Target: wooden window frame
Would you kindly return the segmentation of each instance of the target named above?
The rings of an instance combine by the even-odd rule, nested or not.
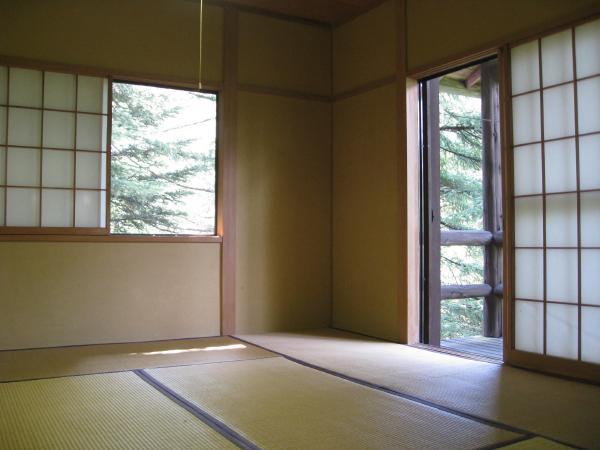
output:
[[[149,242],[164,243],[168,242],[183,243],[221,243],[223,239],[222,189],[223,185],[223,176],[221,143],[223,138],[223,127],[221,117],[223,102],[222,85],[206,85],[200,90],[196,82],[173,80],[157,77],[148,77],[137,74],[122,74],[118,72],[83,66],[66,65],[26,59],[0,56],[0,66],[37,70],[43,73],[48,72],[63,73],[77,76],[90,76],[108,79],[107,114],[101,114],[107,118],[106,152],[94,152],[106,155],[106,197],[105,201],[106,215],[105,227],[76,227],[74,219],[71,227],[45,227],[41,225],[36,227],[0,226],[0,241],[40,241],[63,242]],[[214,235],[180,234],[114,234],[110,232],[111,165],[112,89],[113,82],[118,82],[165,88],[186,90],[193,92],[206,92],[217,96],[217,120],[215,170],[215,218]],[[39,108],[26,108],[43,111],[50,110],[43,105]],[[47,147],[28,147],[42,150]],[[67,188],[75,193],[76,187]],[[74,111],[66,111],[77,114],[77,105]],[[87,191],[91,190],[98,191],[98,189],[81,189]],[[41,183],[37,188],[42,189]]]
[[[478,297],[484,297],[484,336],[502,337],[502,253],[500,248],[502,244],[502,187],[499,163],[501,156],[501,147],[494,129],[487,120],[483,125],[482,172],[484,230],[474,231],[441,231],[440,195],[439,100],[439,78],[445,74],[478,64],[487,71],[486,86],[482,86],[482,100],[484,89],[489,90],[488,101],[482,104],[482,118],[486,114],[496,122],[500,119],[499,105],[500,99],[492,92],[500,74],[494,74],[485,63],[493,60],[498,61],[497,54],[490,54],[483,58],[479,58],[428,76],[419,82],[421,105],[420,111],[421,203],[421,231],[422,241],[421,264],[421,329],[420,338],[422,343],[439,347],[441,340],[441,321],[440,312],[442,300]],[[484,247],[484,284],[459,286],[441,285],[440,272],[441,247],[450,245],[479,246]],[[495,79],[495,84],[488,81]]]

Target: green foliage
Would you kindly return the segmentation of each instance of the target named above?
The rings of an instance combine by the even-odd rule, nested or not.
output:
[[[203,174],[214,181],[215,159],[215,147],[206,152],[198,151],[192,139],[168,133],[167,124],[179,115],[181,108],[160,89],[121,83],[113,83],[113,105],[111,155],[111,227],[113,233],[137,233],[144,234],[159,233],[178,234],[182,229],[203,232],[202,226],[191,219],[189,208],[185,207],[186,199],[199,191],[214,195],[214,185],[200,186],[196,180]],[[206,96],[200,93],[191,94],[215,101],[213,96]]]
[[[440,91],[440,201],[442,229],[463,230],[482,229],[483,225],[482,145],[480,99]],[[442,284],[474,284],[483,282],[483,249],[479,247],[466,247],[442,247],[440,264]],[[442,300],[441,311],[441,335],[442,339],[475,335],[481,335],[483,323],[483,301],[480,299]]]

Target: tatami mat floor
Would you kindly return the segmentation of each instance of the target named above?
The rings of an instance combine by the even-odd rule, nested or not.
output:
[[[312,333],[247,336],[243,338],[292,357],[285,357],[234,338],[210,338],[194,340],[10,352],[0,352],[0,444],[0,449],[127,448],[258,448],[273,449],[397,448],[466,449],[473,448],[558,449],[573,446],[600,447],[596,426],[577,429],[586,435],[575,440],[571,434],[544,433],[500,420],[509,400],[496,391],[491,393],[498,405],[497,413],[490,418],[476,414],[477,408],[466,408],[467,403],[478,401],[478,394],[458,400],[455,393],[450,394],[457,404],[447,406],[448,401],[431,401],[425,392],[403,393],[391,382],[399,373],[432,384],[445,384],[463,370],[473,369],[470,361],[452,357],[435,370],[415,375],[426,366],[424,361],[411,368],[415,361],[392,352],[405,347],[327,330]],[[382,371],[390,387],[372,383],[366,373]],[[462,377],[463,389],[481,382],[484,370],[480,368],[471,381]],[[573,383],[589,395],[598,396],[595,387]],[[599,399],[595,397],[591,402],[569,406],[572,410],[594,406]],[[373,359],[365,359],[366,347],[371,347]],[[568,408],[556,414],[563,417],[573,412]],[[424,353],[419,356],[426,361],[431,352],[414,349]],[[539,423],[547,418],[541,411],[536,417]],[[395,346],[386,349],[387,355],[378,347],[384,344]],[[523,423],[536,425],[535,417]],[[351,365],[344,357],[355,356]],[[85,375],[93,370],[106,373]],[[514,377],[519,383],[532,381]],[[575,400],[567,387],[565,394]],[[593,416],[598,412],[586,411]]]

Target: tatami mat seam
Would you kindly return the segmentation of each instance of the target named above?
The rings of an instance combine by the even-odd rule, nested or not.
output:
[[[42,377],[0,381],[0,384],[16,383],[32,381],[78,377],[95,375],[113,374],[127,372],[135,372],[136,370],[181,367],[195,366],[215,364],[240,362],[274,358],[279,358],[283,356],[275,354],[273,356],[269,356],[254,358],[239,359],[233,360],[219,361],[201,362],[185,364],[175,364],[163,366],[141,367],[110,371],[93,372],[87,373],[73,374]]]
[[[225,424],[183,397],[153,377],[143,369],[132,371],[144,381],[171,400],[192,414],[204,423],[225,437],[230,441],[242,449],[247,450],[261,450],[258,446]]]
[[[291,356],[248,341],[234,335],[230,335],[230,337],[249,345],[253,345],[264,350],[269,351],[282,357],[290,361],[315,370],[367,387],[377,390],[439,410],[457,416],[500,429],[529,437],[540,437],[572,448],[581,449],[579,446],[550,437],[536,433],[497,421],[488,419],[438,404],[422,398],[351,376],[301,360]]]
[[[492,450],[499,449],[515,444],[528,441],[538,436],[534,435],[523,435],[512,439],[497,443],[477,449],[478,450]]]

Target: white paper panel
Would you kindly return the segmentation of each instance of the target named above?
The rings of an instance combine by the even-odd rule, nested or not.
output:
[[[41,111],[19,108],[9,108],[8,133],[8,145],[17,145],[37,147],[41,145],[41,122],[42,116]]]
[[[0,226],[4,226],[5,224],[4,217],[5,219],[4,215],[5,207],[4,209],[5,199],[5,190],[4,188],[0,188]]]
[[[105,154],[103,153],[77,152],[76,163],[77,167],[76,182],[76,187],[80,188],[103,189],[105,188],[106,173]]]
[[[511,81],[513,94],[517,94],[539,88],[539,66],[538,45],[538,41],[533,41],[516,47],[511,50],[511,68],[512,72]]]
[[[577,187],[576,147],[574,139],[568,139],[549,142],[545,144],[545,170],[546,192],[550,193],[555,192],[575,191]]]
[[[39,189],[7,188],[6,223],[7,226],[39,226],[40,223],[39,218],[40,194]]]
[[[578,310],[577,306],[573,306],[556,304],[547,304],[547,354],[553,356],[571,359],[578,359]]]
[[[600,363],[600,308],[594,307],[582,307],[582,341],[581,345],[582,355],[582,360],[587,362]]]
[[[573,80],[572,37],[572,32],[570,29],[548,36],[542,39],[542,71],[543,85],[548,86]]]
[[[580,189],[584,190],[591,189],[596,189],[600,188],[600,134],[581,137],[579,141],[580,169]]]
[[[77,114],[77,149],[83,150],[104,151],[106,150],[106,116],[84,114]]]
[[[107,113],[106,109],[108,84],[106,79],[86,76],[79,76],[78,83],[78,96],[77,107],[78,111],[98,113]]]
[[[543,353],[543,307],[542,303],[533,302],[515,301],[515,349],[535,353]]]
[[[0,185],[5,185],[6,181],[5,177],[6,173],[5,169],[6,155],[7,149],[4,147],[0,147]]]
[[[46,108],[75,111],[76,79],[74,74],[67,74],[50,72],[45,72],[44,91],[44,104]]]
[[[548,249],[546,254],[547,260],[547,300],[574,303],[578,303],[578,254],[577,250],[570,250]]]
[[[4,107],[0,107],[0,145],[5,145],[6,143],[6,129],[7,125],[6,120],[7,109]]]
[[[40,186],[40,169],[41,157],[39,149],[15,148],[8,147],[7,160],[7,184],[13,186]]]
[[[534,142],[541,140],[540,96],[539,92],[529,94],[520,96],[513,98],[513,144],[516,145]]]
[[[519,249],[515,249],[515,297],[524,299],[543,300],[544,285],[543,264],[543,250]]]
[[[568,84],[548,89],[543,91],[544,109],[544,135],[545,139],[552,139],[575,135],[575,115],[574,88],[572,84]]]
[[[547,196],[546,203],[546,245],[550,247],[559,246],[575,247],[578,243],[577,222],[577,194],[562,194],[560,195],[553,195]]]
[[[43,155],[42,186],[47,187],[56,187],[71,188],[73,187],[74,165],[74,151],[66,151],[44,150]]]
[[[583,249],[581,252],[581,264],[582,274],[581,278],[582,286],[582,303],[589,304],[600,305],[600,291],[598,288],[598,280],[600,276],[600,250]]]
[[[86,191],[78,190],[76,193],[76,198],[75,225],[78,227],[99,227],[104,225],[101,222],[101,193],[97,191]]]
[[[580,200],[581,202],[581,244],[583,247],[592,246],[600,246],[600,192],[586,192],[581,194]]]
[[[527,246],[539,247],[543,245],[543,202],[542,197],[527,197],[514,199],[515,221],[515,245],[522,247],[529,247]]]
[[[582,134],[600,131],[600,77],[594,78],[578,82],[578,109],[579,133]]]
[[[576,27],[576,34],[577,78],[581,78],[600,73],[600,19]]]
[[[0,66],[0,104],[7,104],[7,80],[8,70],[6,66]]]
[[[518,147],[513,150],[514,152],[513,162],[514,166],[514,195],[526,195],[542,193],[542,171],[541,144],[534,144],[534,145]]]
[[[75,133],[75,114],[73,113],[49,111],[44,111],[43,138],[43,147],[74,149]]]
[[[42,107],[42,71],[18,68],[10,68],[9,95],[9,101],[10,105],[19,106]]]
[[[72,226],[73,220],[73,191],[67,190],[43,189],[42,194],[42,226],[55,227],[68,227]]]

